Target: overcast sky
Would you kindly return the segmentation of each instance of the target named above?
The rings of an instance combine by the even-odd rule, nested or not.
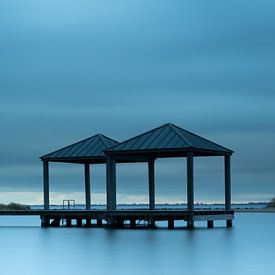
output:
[[[0,202],[42,203],[42,169],[39,156],[97,133],[101,133],[120,141],[168,122],[172,123],[203,136],[235,151],[232,160],[232,201],[252,201],[267,200],[275,195],[275,22],[275,3],[271,0],[236,0],[228,1],[212,0],[168,1],[134,0],[110,1],[28,0],[16,1],[0,0]],[[186,164],[184,159],[158,160],[156,166],[156,182],[157,202],[186,202]],[[204,158],[195,160],[195,195],[196,201],[223,201],[223,158]],[[59,165],[51,165],[51,203],[61,203],[64,198],[76,199],[78,203],[84,201],[83,167],[79,165]],[[118,166],[118,202],[148,202],[147,170],[145,164]],[[105,167],[100,165],[91,169],[92,179],[92,202],[105,202]]]

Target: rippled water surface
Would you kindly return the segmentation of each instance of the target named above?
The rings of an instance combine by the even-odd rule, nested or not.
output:
[[[51,228],[45,229],[39,227],[39,219],[32,217],[0,217],[0,250],[1,274],[24,274],[28,275],[61,274],[161,274],[220,274],[224,275],[231,274],[275,274],[275,213],[242,213],[236,215],[233,228],[229,229],[224,227],[224,222],[219,222],[214,229],[207,229],[203,223],[198,224],[198,228],[192,231],[188,231],[182,227],[172,230],[166,229],[166,224],[160,224],[161,228],[156,230],[138,229],[118,229],[114,230],[101,228]]]

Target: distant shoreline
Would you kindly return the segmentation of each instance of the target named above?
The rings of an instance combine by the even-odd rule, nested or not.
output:
[[[235,213],[275,213],[275,207],[270,207],[263,203],[257,203],[253,204],[249,203],[250,204],[233,204],[231,209],[235,211]],[[19,211],[26,210],[30,211],[35,210],[43,210],[43,205],[34,205],[30,206],[14,203],[7,204],[9,205],[0,204],[0,211]],[[129,209],[144,210],[148,209],[146,204],[122,204],[118,206],[118,210]],[[197,204],[194,210],[198,210],[219,209],[219,210],[224,209],[223,204]],[[173,210],[178,209],[182,209],[178,206],[185,206],[184,209],[186,210],[186,204],[158,204],[155,210],[162,209]],[[76,205],[76,207],[72,207],[71,210],[84,210],[86,205]],[[51,210],[59,210],[63,209],[63,205],[52,205]],[[96,208],[93,210],[104,210],[106,205],[92,205]],[[143,207],[141,208],[135,208],[137,207]]]
[[[232,203],[232,209],[237,213],[275,213],[275,207],[268,207],[267,203],[256,203],[240,204]],[[132,209],[143,210],[149,209],[147,204],[117,204],[118,210],[128,209],[128,208]],[[224,209],[224,204],[195,204],[195,210]],[[165,209],[169,210],[178,209],[187,209],[185,204],[157,204],[155,209]],[[96,209],[101,210],[106,209],[106,205],[102,204],[103,205],[92,205],[92,209]],[[71,209],[80,210],[85,209],[85,204],[79,204]],[[34,205],[30,209],[35,210],[43,209],[43,205]],[[63,205],[51,205],[51,209],[63,209]]]
[[[261,208],[255,209],[257,208],[245,209],[235,209],[233,210],[237,213],[275,213],[275,208],[268,207],[266,208]]]

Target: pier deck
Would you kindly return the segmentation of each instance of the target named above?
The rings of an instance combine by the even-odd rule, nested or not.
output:
[[[64,226],[68,227],[75,226],[81,227],[84,226],[88,227],[92,226],[92,220],[95,220],[97,226],[102,226],[104,221],[106,226],[119,228],[124,227],[134,227],[141,222],[149,227],[154,227],[156,221],[167,221],[169,228],[174,228],[174,221],[181,220],[187,222],[187,228],[194,228],[194,221],[207,221],[208,227],[213,227],[213,222],[216,220],[225,220],[228,227],[232,227],[232,221],[234,218],[234,210],[196,210],[192,211],[184,210],[168,210],[164,209],[152,210],[138,210],[133,210],[36,210],[14,211],[0,211],[0,215],[23,215],[27,216],[34,215],[40,216],[41,220],[41,227],[55,227]]]

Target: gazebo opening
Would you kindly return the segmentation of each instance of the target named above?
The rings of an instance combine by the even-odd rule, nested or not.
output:
[[[63,204],[63,200],[68,200],[73,201],[77,204],[85,204],[85,187],[83,183],[84,181],[83,169],[82,165],[78,164],[64,163],[50,163],[49,166],[50,169],[49,180],[51,183],[49,191],[50,195],[50,205],[55,208],[59,205]],[[67,207],[67,203],[65,206]]]
[[[149,203],[148,190],[148,184],[147,167],[146,163],[118,163],[116,168],[117,186],[117,204],[122,206],[119,208],[123,208],[128,207],[124,204],[130,205],[131,203],[131,208],[139,209],[143,208],[148,208]]]
[[[187,186],[187,176],[185,166],[186,168],[186,158],[160,158],[155,160],[155,201],[156,205],[160,205],[156,208],[164,208],[168,207],[165,204],[176,204],[176,208],[182,208],[186,209],[187,197],[187,192],[186,194]]]
[[[214,157],[202,157],[194,159],[194,204],[221,204],[221,206],[216,206],[221,208],[224,203],[225,185],[220,183],[224,182],[224,162],[223,157],[219,156]],[[203,206],[195,206],[200,208]]]

